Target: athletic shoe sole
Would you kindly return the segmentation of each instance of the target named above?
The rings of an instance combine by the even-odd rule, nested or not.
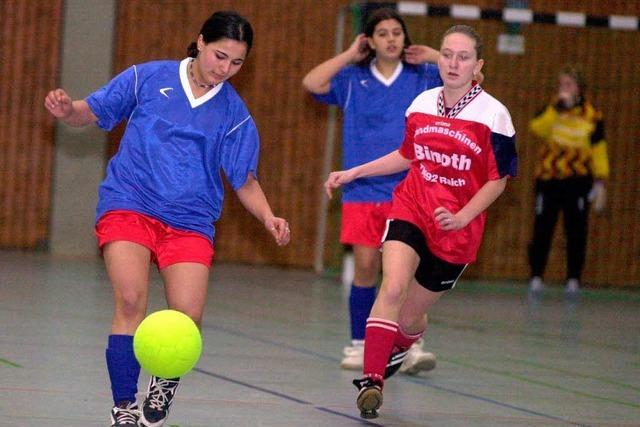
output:
[[[416,375],[420,372],[424,371],[425,372],[432,370],[436,367],[436,359],[431,357],[426,357],[422,359],[424,360],[419,360],[410,367],[406,368],[401,367],[399,371],[402,373],[410,375]]]
[[[357,407],[361,412],[360,416],[365,419],[373,419],[378,417],[378,413],[377,410],[382,406],[383,400],[383,396],[380,387],[376,386],[362,388],[357,398]]]
[[[341,369],[348,370],[352,370],[357,371],[362,370],[363,366],[362,364],[347,362],[342,362],[340,365]]]

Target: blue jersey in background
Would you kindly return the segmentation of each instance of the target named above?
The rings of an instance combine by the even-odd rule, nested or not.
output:
[[[389,79],[385,79],[372,63],[367,66],[354,65],[343,68],[331,81],[331,90],[326,94],[313,96],[322,102],[339,106],[343,112],[342,156],[343,168],[347,169],[379,158],[399,148],[403,140],[405,125],[405,112],[417,95],[428,89],[442,85],[437,66],[432,64],[422,65],[414,65],[401,62],[395,72]],[[390,201],[393,189],[405,176],[406,172],[385,176],[360,178],[342,187],[343,202],[369,202]]]

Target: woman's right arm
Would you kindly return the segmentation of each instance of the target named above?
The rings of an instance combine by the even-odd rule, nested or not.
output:
[[[320,95],[328,93],[331,88],[331,79],[343,68],[348,65],[359,61],[366,57],[368,50],[366,38],[362,33],[356,37],[354,41],[348,49],[332,58],[320,64],[311,70],[303,79],[302,83],[305,89],[312,93]]]
[[[333,190],[358,178],[373,176],[377,176],[388,175],[403,171],[409,168],[411,160],[403,157],[397,149],[391,153],[369,162],[352,168],[347,170],[331,172],[328,177],[324,185],[327,194],[331,199]]]
[[[45,107],[49,110],[51,114],[65,123],[74,127],[78,127],[97,122],[97,118],[91,110],[86,101],[82,100],[77,100],[73,101],[63,89],[56,89],[49,92],[45,98]]]

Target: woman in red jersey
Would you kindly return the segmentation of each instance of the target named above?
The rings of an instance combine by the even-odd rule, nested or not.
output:
[[[347,170],[332,172],[325,183],[326,190],[331,197],[332,190],[361,177],[384,175],[409,169],[407,176],[395,189],[383,244],[383,281],[366,326],[363,378],[353,381],[359,390],[357,404],[363,418],[376,418],[381,405],[384,379],[396,372],[411,344],[421,337],[426,327],[425,314],[444,292],[452,288],[468,264],[475,260],[480,244],[486,218],[485,211],[505,189],[507,178],[516,174],[515,131],[508,111],[501,103],[484,91],[474,78],[482,68],[482,41],[473,28],[463,25],[457,25],[444,32],[437,66],[445,86],[425,91],[416,98],[407,111],[405,137],[400,149],[370,162]]]

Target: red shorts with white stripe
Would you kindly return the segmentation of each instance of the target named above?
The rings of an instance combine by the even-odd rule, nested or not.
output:
[[[381,248],[381,240],[386,227],[386,222],[391,206],[391,201],[387,202],[345,202],[342,206],[342,221],[340,239],[341,244],[357,245],[374,248]]]
[[[119,241],[127,241],[136,243],[146,247],[151,251],[151,260],[161,269],[180,262],[193,262],[202,264],[211,268],[214,254],[214,248],[208,239],[197,233],[175,229],[152,217],[137,212],[124,210],[109,211],[99,219],[95,227],[95,232],[100,249],[110,242]]]

